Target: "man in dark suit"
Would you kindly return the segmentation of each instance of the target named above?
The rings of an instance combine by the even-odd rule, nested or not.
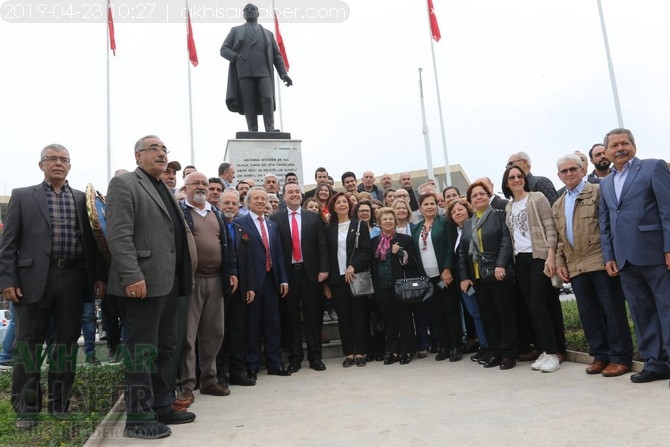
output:
[[[112,179],[109,185],[106,208],[108,245],[112,256],[109,281],[109,293],[118,297],[124,328],[124,353],[126,388],[125,396],[127,416],[124,436],[153,439],[169,436],[172,432],[166,425],[192,422],[195,418],[194,413],[173,411],[174,394],[173,385],[169,379],[177,342],[177,297],[190,295],[193,285],[193,272],[196,264],[195,243],[177,201],[160,178],[168,165],[168,150],[157,136],[147,135],[136,142],[134,150],[138,167],[135,171]]]
[[[636,156],[635,139],[629,130],[620,128],[610,131],[605,137],[606,155],[613,165],[611,174],[600,182],[601,191],[599,215],[601,242],[606,271],[611,276],[621,275],[621,283],[635,323],[639,350],[645,361],[644,370],[631,376],[631,382],[641,383],[670,378],[670,170],[665,161],[653,159],[640,160]]]
[[[319,284],[327,279],[329,270],[328,250],[324,225],[319,214],[301,209],[302,193],[298,184],[285,184],[283,194],[287,207],[272,215],[271,219],[277,224],[283,245],[287,270],[289,275],[289,291],[287,298],[288,341],[290,352],[289,372],[295,373],[300,369],[303,358],[301,322],[301,307],[304,322],[306,342],[310,367],[318,372],[327,369],[322,361],[322,343],[321,336],[323,321],[323,307]]]
[[[220,51],[221,56],[230,61],[226,101],[227,106],[230,111],[245,115],[249,131],[258,131],[258,122],[257,115],[262,113],[266,132],[275,132],[273,112],[275,108],[274,101],[274,88],[273,65],[277,70],[280,77],[287,86],[292,86],[292,81],[289,76],[277,44],[272,33],[258,24],[259,11],[254,4],[247,4],[242,11],[247,24],[233,27],[224,41]]]
[[[227,364],[229,373],[227,382],[232,385],[253,386],[257,383],[245,375],[246,365],[245,332],[247,304],[254,300],[257,289],[250,250],[249,235],[233,220],[238,216],[239,204],[239,192],[228,189],[221,194],[219,206],[225,218],[227,230],[231,240],[231,245],[236,253],[238,277],[238,287],[236,291],[224,295],[224,315],[225,319],[224,332],[224,341],[217,357],[217,371],[220,383],[226,381],[224,372]]]
[[[279,294],[283,299],[288,294],[289,286],[281,239],[276,224],[264,217],[268,196],[262,187],[253,187],[247,195],[248,215],[238,218],[234,221],[249,235],[250,249],[257,288],[254,299],[248,304],[246,325],[247,355],[247,374],[252,380],[256,379],[260,364],[261,333],[263,337],[268,374],[272,375],[287,376],[291,374],[283,365],[280,352],[281,334],[279,307]]]
[[[48,376],[48,412],[56,414],[68,412],[69,396],[74,379],[83,303],[88,297],[104,297],[106,285],[106,271],[104,261],[95,243],[87,215],[85,194],[70,187],[66,179],[71,167],[69,154],[66,148],[58,144],[51,144],[43,149],[40,155],[39,167],[44,173],[44,180],[41,184],[13,190],[0,243],[0,288],[3,298],[14,303],[16,327],[12,389],[12,405],[19,418],[16,424],[17,428],[26,429],[35,427],[42,404],[40,376],[42,360],[42,344],[47,340],[50,365]],[[53,327],[49,333],[48,327],[52,321]]]

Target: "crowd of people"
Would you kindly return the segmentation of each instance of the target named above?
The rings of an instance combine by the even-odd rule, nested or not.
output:
[[[341,175],[342,190],[337,191],[325,167],[315,170],[316,188],[303,192],[296,174],[288,173],[283,180],[269,172],[258,187],[252,179],[235,182],[235,165],[223,162],[216,178],[169,159],[166,145],[153,134],[139,139],[134,148],[137,170],[118,172],[109,185],[106,201],[106,240],[111,258],[106,264],[87,218],[83,193],[70,187],[66,179],[70,166],[69,152],[60,145],[48,145],[39,156],[44,183],[13,190],[0,247],[0,290],[16,312],[12,398],[19,428],[35,427],[42,403],[39,381],[43,341],[49,342],[48,411],[67,414],[84,302],[101,296],[115,335],[107,338],[112,358],[124,358],[126,382],[126,436],[153,439],[170,435],[169,425],[193,422],[196,416],[189,410],[196,392],[218,396],[230,395],[230,385],[255,386],[262,364],[269,375],[290,376],[301,370],[305,352],[310,369],[322,372],[323,321],[337,320],[345,367],[365,367],[369,361],[405,365],[433,354],[436,361],[469,359],[482,367],[508,370],[526,361],[534,371],[557,372],[567,353],[559,290],[563,282],[571,282],[592,359],[585,373],[614,377],[630,372],[634,350],[624,303],[629,305],[645,369],[630,378],[636,384],[670,378],[670,171],[665,161],[637,158],[634,136],[626,129],[614,129],[585,154],[578,151],[557,158],[557,176],[565,186],[557,192],[549,179],[531,174],[531,157],[523,151],[510,155],[500,182],[504,198],[499,197],[490,178],[476,179],[462,193],[452,185],[439,191],[431,178],[414,190],[410,173],[402,173],[396,186],[389,174],[362,173],[360,184],[351,170]],[[432,296],[419,304],[400,300],[395,289],[396,280],[423,277],[432,284]],[[375,291],[366,297],[352,291],[353,281],[370,271]],[[183,187],[177,188],[178,171],[183,173]],[[288,365],[282,360],[282,346],[288,351]],[[588,174],[589,158],[595,169]]]

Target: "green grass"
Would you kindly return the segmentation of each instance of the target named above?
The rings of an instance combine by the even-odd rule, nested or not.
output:
[[[124,383],[123,368],[120,364],[98,366],[78,365],[71,397],[70,410],[72,414],[68,420],[56,420],[46,412],[46,392],[44,397],[45,405],[40,417],[38,426],[31,430],[16,430],[15,425],[16,417],[11,405],[11,373],[5,372],[0,372],[0,445],[5,446],[79,446],[83,445],[119,397],[121,390],[120,386]],[[42,373],[42,386],[46,391],[46,368]]]
[[[584,334],[578,312],[576,300],[562,301],[562,304],[567,350],[589,353],[589,348],[588,343]],[[642,360],[638,350],[637,341],[634,330],[634,326],[627,305],[627,309],[629,324],[629,328],[633,342],[634,353],[633,360]]]

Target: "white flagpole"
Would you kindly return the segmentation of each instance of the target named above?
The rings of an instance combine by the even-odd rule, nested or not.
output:
[[[191,165],[195,165],[194,135],[193,128],[192,96],[191,79],[191,64],[189,50],[187,44],[187,56],[186,60],[187,64],[188,82],[188,99],[189,121],[190,148],[191,161]],[[188,37],[188,22],[187,20],[186,25],[187,39]],[[188,10],[188,0],[185,1],[187,10]]]
[[[283,115],[281,95],[281,79],[277,76],[277,83],[276,87],[277,97],[277,107],[279,114],[279,129],[284,131],[283,119]],[[274,0],[272,0],[271,3],[273,23],[275,18],[275,7]],[[275,36],[275,40],[279,37]],[[274,70],[274,68],[271,69]]]
[[[434,44],[432,34],[432,30],[430,22],[430,9],[428,12],[429,36],[431,47],[431,51],[437,98],[440,122],[441,135],[445,164],[446,186],[451,185],[451,180],[450,171],[446,141],[446,137],[443,116],[439,83],[434,48]]]
[[[107,15],[106,40],[106,120],[107,142],[107,185],[111,180],[111,117],[110,104],[111,100],[110,83],[110,37],[109,16]],[[107,14],[109,13],[109,4],[107,4]]]
[[[423,91],[422,80],[422,68],[418,68],[419,76],[419,88],[422,119],[423,128],[422,132],[424,136],[424,140],[426,156],[427,166],[427,172],[428,178],[434,179],[434,173],[430,143],[429,132],[428,125],[427,127],[425,108]]]
[[[617,117],[619,127],[622,128],[624,127],[618,92],[614,70],[610,52],[608,40],[602,7],[600,0],[597,0],[597,2],[599,13],[607,60],[609,73]]]

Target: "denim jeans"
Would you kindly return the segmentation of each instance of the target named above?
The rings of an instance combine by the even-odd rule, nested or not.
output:
[[[15,338],[16,317],[13,303],[10,303],[10,321],[5,332],[4,337],[2,341],[2,352],[0,352],[0,362],[7,362],[11,361],[12,357],[12,350]]]
[[[95,354],[95,346],[96,324],[95,302],[86,302],[84,305],[81,321],[82,332],[84,339],[84,352],[86,356]]]

